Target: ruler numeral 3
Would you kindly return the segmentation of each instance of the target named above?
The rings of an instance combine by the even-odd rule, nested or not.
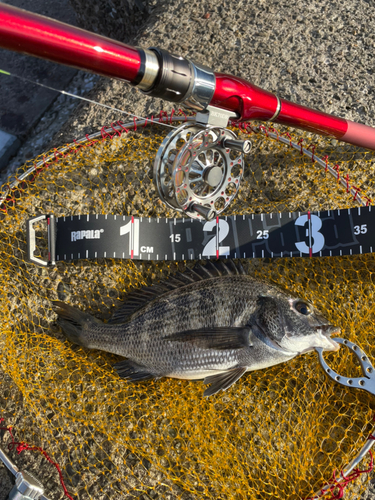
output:
[[[322,250],[325,244],[325,239],[322,233],[319,232],[322,226],[322,221],[318,216],[314,215],[309,216],[305,214],[297,218],[294,225],[300,226],[304,226],[308,223],[306,234],[309,238],[309,246],[304,242],[296,242],[295,244],[298,250],[303,253],[310,254],[310,248],[313,254]]]

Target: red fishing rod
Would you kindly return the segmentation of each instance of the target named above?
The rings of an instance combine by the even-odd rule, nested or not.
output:
[[[0,3],[0,47],[24,53],[93,72],[102,75],[123,80],[136,87],[148,95],[181,104],[188,109],[201,111],[210,106],[231,112],[231,118],[238,121],[261,120],[270,121],[310,131],[322,135],[329,135],[345,142],[375,150],[375,128],[360,124],[292,103],[258,87],[243,79],[229,75],[215,72],[205,67],[157,48],[144,49],[132,47],[63,23]]]

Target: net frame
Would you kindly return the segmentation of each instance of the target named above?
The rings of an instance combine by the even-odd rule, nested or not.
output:
[[[107,128],[103,127],[101,131],[87,136],[61,148],[56,149],[50,154],[29,168],[19,176],[2,189],[2,195],[0,198],[0,208],[6,201],[14,190],[30,177],[37,176],[49,162],[58,160],[78,148],[88,145],[100,138],[104,139],[119,135],[133,128],[145,127],[149,124],[152,124],[152,120],[135,120],[126,124],[120,123]],[[314,154],[314,146],[311,149],[302,147],[302,142],[296,142],[292,141],[290,135],[285,134],[284,136],[272,127],[268,128],[262,126],[251,128],[247,126],[240,126],[246,133],[260,133],[269,138],[281,142],[287,146],[296,149],[302,154],[310,158],[312,162],[316,162],[337,181],[346,192],[351,194],[356,202],[362,205],[367,205],[372,201],[368,196],[359,194],[359,190],[356,186],[349,184],[349,178],[341,176],[338,169],[329,165],[328,158],[320,158]],[[347,477],[369,450],[373,443],[371,439],[372,433],[369,439],[364,445],[356,457],[344,468],[342,477],[338,478],[337,482],[326,486],[312,497],[314,499],[332,490],[332,486],[336,486],[342,479],[343,483]],[[167,118],[170,123],[175,122],[181,122],[182,118],[178,116]],[[186,120],[193,121],[195,117],[187,117]]]

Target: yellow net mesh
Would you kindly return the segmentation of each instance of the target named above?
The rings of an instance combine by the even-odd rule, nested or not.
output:
[[[226,499],[306,498],[331,478],[334,469],[340,471],[358,452],[371,431],[374,406],[368,394],[344,388],[327,380],[314,353],[305,355],[279,366],[247,374],[226,392],[207,399],[202,398],[202,383],[165,379],[133,385],[119,378],[110,366],[119,358],[106,353],[86,350],[68,343],[55,323],[50,300],[63,300],[104,320],[108,319],[130,289],[159,280],[187,263],[131,262],[111,259],[62,263],[52,268],[40,268],[26,261],[25,223],[28,218],[43,213],[62,215],[96,213],[170,217],[178,215],[161,204],[151,180],[154,155],[168,130],[154,126],[94,142],[86,147],[75,147],[63,157],[58,155],[16,188],[2,207],[0,233],[1,365],[22,394],[24,407],[19,411],[20,399],[10,393],[1,395],[3,413],[17,421],[18,438],[45,449],[61,467],[69,492],[81,499],[133,498]],[[375,260],[373,255],[335,258],[307,258],[243,261],[247,272],[280,285],[291,292],[309,300],[320,309],[333,324],[341,327],[343,336],[358,344],[375,360],[375,325],[374,296]],[[253,150],[247,158],[243,182],[239,194],[225,214],[331,209],[355,206],[357,202],[334,178],[305,156],[261,134],[252,134]],[[320,157],[328,155],[331,165],[338,164],[341,175],[349,174],[351,182],[370,198],[374,197],[374,153],[349,146],[332,146],[328,139],[319,139],[315,152]],[[348,351],[342,349],[326,358],[337,371],[355,376],[359,369]],[[310,136],[293,134],[291,139],[309,144]],[[24,167],[23,171],[38,161],[40,157]]]

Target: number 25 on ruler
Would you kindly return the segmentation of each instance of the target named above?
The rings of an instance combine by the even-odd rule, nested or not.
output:
[[[205,246],[201,255],[207,257],[216,255],[218,250],[219,255],[229,255],[230,251],[230,246],[218,246],[226,237],[229,232],[229,225],[226,221],[219,219],[218,226],[216,224],[214,220],[206,223],[203,227],[203,231],[210,231],[218,227],[218,237],[214,236],[212,238]],[[317,215],[311,215],[311,249],[313,253],[318,252],[324,247],[325,241],[324,235],[318,231],[322,228],[322,221]],[[302,253],[309,254],[310,250],[308,245],[304,242],[296,242],[295,244],[298,250]],[[302,215],[296,219],[295,224],[297,226],[305,226],[309,221],[307,215]],[[257,239],[269,239],[269,230],[257,230]],[[366,232],[366,227],[361,226],[361,231],[362,233]],[[354,228],[358,230],[357,234],[359,235],[359,225]],[[306,236],[309,236],[308,229],[306,227]]]

